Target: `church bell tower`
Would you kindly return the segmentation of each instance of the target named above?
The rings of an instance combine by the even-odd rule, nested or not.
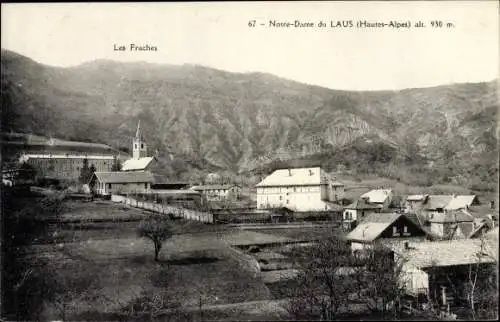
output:
[[[133,159],[139,159],[145,157],[147,157],[147,147],[143,137],[142,134],[140,127],[140,119],[138,122],[135,138],[133,140]]]

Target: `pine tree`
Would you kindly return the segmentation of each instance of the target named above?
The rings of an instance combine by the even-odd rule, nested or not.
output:
[[[89,170],[88,176],[86,182],[90,181],[90,180],[96,171],[96,169],[94,165],[95,164],[92,164]]]
[[[88,159],[86,157],[83,161],[83,166],[80,172],[80,176],[79,179],[80,183],[84,184],[88,182],[90,170],[88,163]]]
[[[113,164],[111,170],[112,171],[121,171],[122,166],[120,160],[115,156],[114,155]]]

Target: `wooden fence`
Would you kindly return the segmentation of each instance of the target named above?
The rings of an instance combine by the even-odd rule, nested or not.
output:
[[[180,217],[185,219],[198,221],[206,223],[214,223],[213,215],[210,213],[204,212],[167,205],[146,201],[137,200],[132,198],[119,195],[111,195],[111,201],[118,203],[122,203],[130,206],[147,210],[163,214],[171,214],[176,217]]]

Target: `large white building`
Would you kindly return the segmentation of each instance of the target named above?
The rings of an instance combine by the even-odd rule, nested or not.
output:
[[[300,168],[282,169],[276,170],[259,183],[257,185],[257,209],[264,209],[285,207],[295,211],[322,211],[339,208],[331,202],[341,201],[344,196],[344,185],[338,182],[331,180],[327,174],[319,167],[314,167],[310,168]]]

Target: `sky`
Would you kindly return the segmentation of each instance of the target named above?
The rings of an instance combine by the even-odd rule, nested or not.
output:
[[[63,67],[76,65],[97,59],[110,59],[118,61],[142,61],[180,65],[185,64],[197,64],[233,72],[264,72],[305,83],[346,90],[391,90],[456,83],[489,81],[498,77],[499,65],[499,10],[497,1],[389,2],[338,2],[324,2],[172,3],[156,3],[2,4],[1,17],[1,47],[26,56],[44,64]],[[412,28],[330,28],[331,21],[350,21],[377,22],[410,21]],[[326,22],[326,28],[278,28],[269,26],[269,20],[281,21]],[[131,44],[155,46],[158,50],[140,52],[127,50]],[[431,21],[442,21],[444,25],[440,28],[431,26]],[[414,28],[416,21],[422,21],[426,28]],[[125,45],[127,51],[114,51],[121,45]],[[256,20],[256,27],[249,27],[250,20]],[[446,27],[450,21],[455,27]]]

